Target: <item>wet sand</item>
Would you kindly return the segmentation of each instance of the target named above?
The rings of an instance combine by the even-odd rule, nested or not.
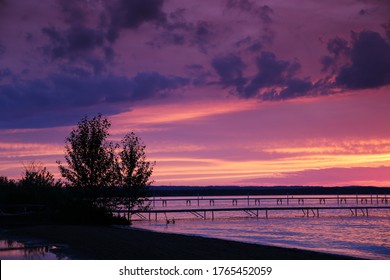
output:
[[[35,226],[22,226],[3,229],[3,235],[17,239],[34,238],[56,244],[67,244],[62,253],[73,259],[101,260],[181,260],[218,259],[222,260],[235,259],[302,260],[322,260],[355,259],[351,257],[303,250],[251,244],[240,242],[175,234],[162,233],[133,229],[104,226],[82,226],[60,225],[39,225]]]

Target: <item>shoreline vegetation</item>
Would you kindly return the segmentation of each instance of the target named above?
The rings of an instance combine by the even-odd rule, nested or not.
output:
[[[101,225],[122,224],[130,224],[130,212],[136,209],[147,209],[149,205],[143,205],[149,196],[148,189],[152,183],[150,179],[155,163],[147,161],[144,142],[133,132],[127,133],[119,143],[108,140],[111,122],[100,114],[92,118],[84,117],[65,139],[65,163],[56,160],[62,179],[55,180],[54,176],[42,163],[33,161],[27,164],[23,164],[22,178],[18,180],[10,179],[4,176],[0,176],[0,219],[14,216],[23,216],[53,224],[97,224]],[[113,215],[113,211],[119,208],[127,211],[127,218]]]
[[[298,249],[255,244],[211,238],[168,233],[162,233],[131,228],[124,228],[112,226],[59,225],[21,225],[3,228],[0,232],[0,238],[7,238],[15,240],[22,240],[35,239],[60,245],[65,245],[61,253],[73,259],[86,260],[199,260],[209,259],[230,260],[313,260],[340,260],[357,259],[353,257]]]

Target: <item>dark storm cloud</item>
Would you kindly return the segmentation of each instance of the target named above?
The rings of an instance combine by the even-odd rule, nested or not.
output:
[[[159,48],[165,45],[178,45],[182,46],[184,45],[197,47],[202,53],[208,53],[208,48],[215,47],[212,43],[217,35],[215,28],[210,22],[204,21],[189,22],[185,17],[187,10],[185,9],[178,9],[173,12],[168,14],[164,22],[160,25],[161,31],[160,35],[152,41],[147,44]]]
[[[288,79],[285,84],[286,86],[280,93],[274,96],[273,97],[281,100],[295,98],[305,96],[313,89],[313,85],[311,81],[310,80],[294,79]]]
[[[336,81],[339,84],[352,89],[374,88],[390,84],[390,45],[381,37],[379,33],[373,32],[362,32],[359,34],[355,34],[354,42],[351,51],[351,64],[343,67],[340,71]]]
[[[344,40],[340,39],[334,39],[329,42],[328,49],[334,56],[322,59],[324,69],[334,68],[333,73],[336,73],[336,85],[349,89],[358,89],[375,88],[390,84],[390,45],[379,33],[370,31],[365,31],[358,33],[352,33],[352,38],[349,44]],[[340,65],[339,61],[341,57],[349,62]]]
[[[307,79],[306,80],[298,79],[289,79],[280,85],[285,89],[281,90],[277,90],[276,88],[271,88],[266,91],[262,94],[260,98],[265,101],[276,101],[285,100],[302,97],[312,95],[311,92],[317,90],[316,85],[313,85],[311,81]]]
[[[183,86],[189,83],[188,79],[180,77],[169,77],[163,76],[156,72],[144,72],[136,75],[132,80],[132,85],[131,89],[132,95],[132,100],[141,100],[151,98],[155,96],[160,93],[163,93],[169,90],[175,89]]]
[[[133,1],[124,0],[112,1],[114,2],[107,1],[108,5],[109,15],[109,29],[107,38],[113,43],[118,37],[121,29],[136,29],[142,24],[146,22],[154,22],[157,24],[164,24],[166,16],[162,9],[163,3],[164,5],[164,0],[131,0]]]
[[[113,43],[119,38],[120,32],[124,29],[136,29],[146,22],[155,22],[157,25],[165,23],[166,14],[161,10],[165,0],[103,0],[100,2],[93,2],[85,0],[58,0],[61,11],[64,17],[65,22],[72,26],[88,25],[88,21],[92,18],[97,18],[99,23],[96,29],[105,36],[109,43]]]
[[[262,100],[282,100],[307,96],[326,95],[335,91],[336,87],[342,87],[346,89],[358,89],[375,88],[390,84],[390,45],[379,33],[368,31],[357,33],[352,33],[352,38],[350,42],[342,38],[338,37],[328,40],[327,49],[330,55],[322,57],[323,72],[330,72],[330,76],[313,83],[310,78],[298,78],[297,74],[301,66],[298,62],[292,61],[279,60],[272,52],[262,52],[256,59],[257,72],[254,76],[248,77],[244,75],[245,65],[239,55],[231,55],[215,58],[210,62],[220,79],[219,83],[226,87],[232,87],[237,95],[244,98],[258,98]],[[252,38],[248,37],[235,43],[238,49],[251,42]],[[336,79],[330,79],[332,75]]]
[[[272,21],[271,15],[273,14],[273,10],[268,6],[266,5],[260,6],[259,7],[255,1],[243,0],[228,0],[226,6],[230,9],[234,8],[236,9],[240,9],[240,10],[256,16],[261,19],[262,23],[271,23]]]
[[[336,38],[329,40],[327,46],[327,50],[336,57],[338,57],[342,55],[348,55],[350,51],[350,49],[347,41],[341,38],[337,37]]]
[[[53,27],[48,27],[42,28],[42,32],[49,39],[49,43],[42,47],[43,54],[53,62],[58,62],[61,68],[65,64],[69,63],[78,66],[83,65],[94,72],[94,74],[99,74],[105,71],[107,65],[114,57],[114,52],[111,46],[106,44],[104,34],[102,31],[93,29],[80,25],[76,25],[61,31]]]
[[[334,64],[335,63],[335,59],[330,56],[325,56],[323,57],[322,57],[320,61],[323,66],[321,71],[323,72],[327,72]]]
[[[350,54],[351,49],[350,48],[348,41],[342,38],[338,37],[335,38],[331,39],[330,39],[327,44],[327,49],[331,56],[326,56],[322,57],[320,61],[323,66],[322,68],[322,72],[326,72],[329,71],[333,74],[334,74],[338,71],[338,67],[340,63],[342,64],[346,62],[347,58]]]
[[[240,94],[243,97],[248,98],[258,96],[259,91],[264,88],[272,87],[285,86],[289,87],[289,83],[292,79],[295,74],[299,69],[301,65],[296,62],[290,62],[282,60],[277,60],[275,54],[268,52],[262,52],[256,61],[258,72],[255,76]],[[277,93],[273,94],[277,100]],[[269,100],[269,97],[265,98]]]
[[[104,35],[97,30],[96,30],[79,25],[77,26],[73,26],[66,30],[62,32],[53,27],[43,28],[42,31],[50,40],[50,44],[44,47],[45,54],[49,55],[53,60],[63,58],[74,59],[85,54],[90,52],[97,48],[102,47],[104,43]]]
[[[72,118],[72,112],[79,116],[78,113],[98,110],[100,112],[108,114],[121,112],[126,103],[127,107],[133,102],[150,98],[156,98],[190,82],[186,79],[174,76],[164,76],[155,72],[142,72],[131,78],[110,75],[104,76],[93,76],[81,69],[73,68],[65,72],[50,75],[46,79],[24,80],[14,76],[12,83],[0,85],[0,121],[0,127],[4,128],[19,127],[33,127],[70,124],[78,118]],[[62,115],[70,115],[65,120]],[[34,117],[34,122],[29,121]]]
[[[220,78],[220,84],[226,87],[235,87],[238,92],[242,92],[244,86],[246,82],[245,78],[243,76],[243,70],[247,67],[243,62],[240,57],[234,54],[229,54],[229,55],[217,57],[213,59],[211,63],[213,67],[216,71]]]
[[[277,59],[274,53],[268,52],[263,52],[256,58],[257,73],[251,77],[245,77],[243,72],[246,66],[242,60],[238,55],[232,54],[215,58],[212,62],[213,67],[219,76],[220,80],[219,83],[226,87],[233,87],[237,95],[243,98],[258,98],[264,100],[281,100],[294,98],[309,95],[315,87],[309,79],[301,79],[294,77],[301,67],[299,63],[286,61]]]

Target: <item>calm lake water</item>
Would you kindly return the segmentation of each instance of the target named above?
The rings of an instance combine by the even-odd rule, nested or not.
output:
[[[312,200],[307,197],[289,196],[288,207],[311,206],[340,206],[344,209],[320,210],[318,218],[315,211],[310,212],[308,217],[300,210],[278,211],[269,211],[267,220],[264,211],[259,211],[259,217],[251,217],[242,210],[231,212],[215,212],[213,221],[209,212],[206,220],[189,213],[160,213],[156,222],[152,214],[152,220],[142,221],[141,219],[134,221],[133,227],[162,232],[194,235],[247,242],[252,243],[304,249],[347,255],[367,259],[390,259],[390,209],[370,209],[368,214],[364,211],[358,210],[356,217],[349,207],[357,206],[390,206],[387,197],[365,196],[312,196]],[[153,209],[189,209],[214,208],[275,207],[287,207],[287,198],[282,196],[269,199],[265,197],[232,197],[228,199],[221,197],[196,198],[179,200],[168,200],[171,198],[156,198]],[[174,218],[175,224],[171,223]]]
[[[59,252],[60,247],[44,244],[40,242],[31,242],[33,241],[20,242],[8,239],[0,239],[0,260],[46,260],[69,259]]]

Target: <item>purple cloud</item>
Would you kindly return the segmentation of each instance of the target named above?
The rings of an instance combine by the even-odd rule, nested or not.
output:
[[[238,92],[242,92],[245,84],[246,80],[243,76],[243,71],[246,67],[246,66],[238,55],[232,54],[227,55],[214,58],[211,63],[213,67],[216,71],[220,78],[220,83],[225,87],[231,87],[231,86],[235,87]]]
[[[375,88],[390,84],[390,45],[381,37],[379,33],[368,31],[358,33],[353,33],[351,51],[350,55],[351,63],[342,67],[339,72],[336,79],[336,83],[350,89],[354,89]]]
[[[137,101],[152,98],[156,98],[189,83],[188,79],[176,76],[164,76],[156,72],[142,72],[131,78],[111,75],[92,75],[82,70],[73,69],[72,73],[51,74],[46,79],[24,80],[14,75],[12,83],[0,85],[0,127],[4,128],[17,127],[39,127],[69,124],[75,121],[86,112],[96,113],[97,111],[107,114],[120,113],[123,109],[123,104],[131,104]],[[62,117],[67,114],[67,118]]]
[[[238,9],[240,10],[256,16],[261,19],[262,22],[267,24],[272,22],[272,20],[271,16],[273,13],[273,9],[271,9],[268,5],[258,6],[256,2],[254,2],[247,0],[228,0],[227,3],[227,8],[232,9]]]
[[[231,54],[213,59],[212,64],[220,78],[220,84],[226,87],[234,87],[237,95],[244,98],[258,98],[264,100],[281,100],[299,97],[309,95],[314,86],[309,79],[300,79],[295,77],[297,72],[301,67],[299,63],[286,61],[277,59],[274,53],[270,52],[262,52],[256,59],[257,73],[252,77],[244,77],[243,70],[247,67],[238,55]]]
[[[103,47],[104,41],[104,35],[100,32],[94,29],[89,28],[79,25],[73,26],[66,30],[62,32],[58,31],[55,27],[43,28],[42,31],[50,40],[50,44],[45,46],[43,49],[45,54],[49,56],[52,60],[60,59],[64,59],[75,60],[82,57],[98,48]]]
[[[358,89],[375,88],[390,84],[390,45],[379,33],[371,31],[365,31],[358,33],[353,32],[351,38],[350,42],[337,37],[328,41],[328,50],[332,56],[326,56],[321,59],[323,66],[323,71],[329,71],[336,76],[336,85],[349,89]]]
[[[151,0],[147,1],[141,0],[134,0],[130,1],[124,0],[118,0],[113,2],[108,1],[107,3],[109,14],[109,25],[108,29],[107,38],[110,42],[114,42],[119,36],[121,29],[136,29],[142,24],[146,22],[153,22],[157,24],[161,24],[165,22],[166,14],[162,11],[162,7],[164,3],[164,0]]]

